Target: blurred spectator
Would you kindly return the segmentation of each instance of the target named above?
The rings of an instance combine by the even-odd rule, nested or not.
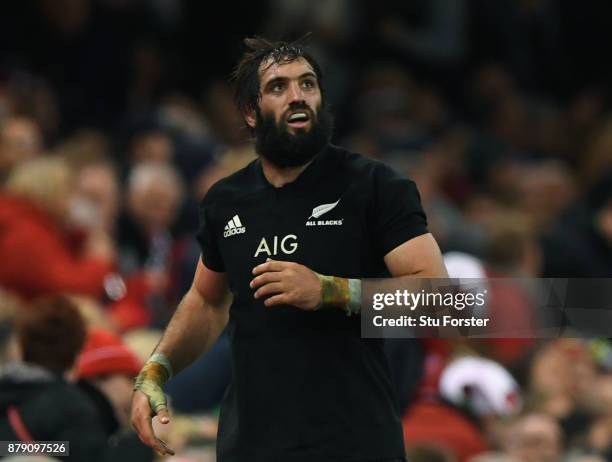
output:
[[[119,265],[123,274],[130,277],[142,274],[145,305],[149,308],[154,325],[163,326],[169,317],[168,304],[174,303],[176,286],[175,266],[183,249],[182,242],[172,235],[171,229],[184,196],[184,186],[175,169],[170,165],[155,163],[144,163],[135,166],[130,173],[127,186],[126,209],[120,219],[118,231],[118,245],[120,250]]]
[[[119,234],[119,245],[121,249],[120,265],[127,272],[141,267],[156,268],[166,268],[170,254],[171,238],[169,230],[172,225],[184,194],[184,189],[182,181],[172,166],[153,163],[147,163],[136,166],[129,174],[127,189],[127,207],[125,215],[120,223]]]
[[[77,361],[77,375],[79,387],[88,397],[96,410],[98,419],[104,429],[109,447],[105,458],[109,461],[153,461],[153,451],[139,441],[135,433],[131,430],[129,421],[133,383],[133,379],[140,369],[142,365],[140,360],[122,341],[119,337],[112,333],[101,329],[90,329],[86,343]]]
[[[492,361],[474,357],[464,357],[451,362],[443,370],[439,378],[438,390],[435,395],[424,395],[409,407],[403,419],[404,432],[407,448],[426,444],[433,444],[448,451],[461,462],[500,444],[501,422],[505,419],[515,415],[521,410],[521,399],[519,386],[512,377],[504,368]]]
[[[497,103],[497,102],[514,94],[518,91],[516,81],[503,65],[489,62],[477,67],[474,71],[468,83],[469,87],[466,92],[468,100],[468,109],[476,120],[486,123],[486,118]]]
[[[172,94],[162,100],[156,114],[156,125],[170,136],[173,142],[173,163],[185,181],[191,182],[193,178],[201,169],[206,167],[218,152],[219,148],[219,133],[211,130],[210,122],[205,116],[210,116],[210,113],[203,114],[198,104],[194,101],[180,94]]]
[[[560,215],[556,222],[542,237],[541,243],[544,257],[542,273],[546,277],[609,277],[612,273],[612,172],[602,173],[600,178],[585,194],[583,200],[577,203]]]
[[[572,140],[570,131],[568,125],[567,115],[563,106],[551,103],[544,103],[538,102],[531,108],[531,129],[533,133],[531,140],[531,149],[538,158],[562,160],[566,162],[574,162],[571,147]]]
[[[399,151],[412,154],[416,153],[430,141],[433,134],[445,121],[446,111],[441,101],[435,98],[433,114],[425,118],[418,118],[420,101],[427,102],[426,98],[420,98],[423,91],[403,68],[393,64],[383,63],[368,69],[359,82],[354,110],[351,116],[355,119],[358,129],[349,140],[352,149],[376,157],[383,157],[386,153]]]
[[[510,210],[500,209],[484,217],[486,229],[486,240],[484,252],[484,260],[489,277],[534,277],[539,274],[540,268],[541,256],[532,223],[528,217],[521,213]]]
[[[27,71],[17,65],[16,69],[9,67],[5,82],[0,82],[0,93],[3,93],[4,107],[0,111],[5,113],[0,115],[0,119],[10,116],[27,118],[33,121],[41,134],[41,139],[48,141],[55,139],[61,124],[56,89],[52,88],[47,79],[39,74],[34,74],[32,70]],[[8,28],[2,30],[7,33]],[[12,22],[17,18],[11,18]]]
[[[557,217],[577,199],[576,180],[566,165],[557,161],[550,161],[541,163],[522,167],[523,173],[516,184],[517,194],[517,205],[530,219],[536,229],[544,230],[553,225]]]
[[[612,170],[612,118],[610,117],[601,121],[601,123],[587,141],[586,150],[584,157],[580,159],[582,167],[582,173],[583,181],[588,185],[595,185],[602,176]]]
[[[85,341],[86,336],[85,325],[76,307],[63,297],[54,297],[40,300],[20,312],[16,326],[16,335],[21,361],[5,366],[0,375],[0,439],[26,442],[45,441],[70,441],[70,456],[75,460],[99,461],[103,454],[105,443],[103,430],[88,399],[73,385],[75,361]]]
[[[519,462],[555,462],[559,461],[563,450],[561,429],[555,419],[549,416],[542,414],[529,414],[522,417],[515,422],[508,436],[507,449],[508,454]]]
[[[174,156],[174,143],[168,134],[158,130],[151,130],[136,134],[132,139],[131,142],[129,157],[130,161],[133,165],[150,162],[171,163]]]
[[[433,445],[453,454],[459,462],[468,461],[471,456],[487,451],[488,446],[485,436],[479,426],[477,420],[455,407],[438,400],[434,401],[423,401],[412,404],[402,419],[405,440],[407,448],[424,445]]]
[[[489,447],[494,448],[499,448],[504,440],[505,424],[508,420],[518,415],[523,408],[523,400],[521,390],[518,384],[511,374],[499,364],[493,361],[481,358],[467,356],[453,361],[445,368],[440,377],[439,387],[442,398],[462,409],[467,409],[470,414],[477,416],[478,420],[487,440]]]
[[[12,117],[0,122],[0,185],[7,178],[10,173],[16,166],[37,156],[42,153],[42,138],[40,130],[34,121],[26,117]]]
[[[440,394],[443,398],[459,407],[466,408],[476,415],[481,416],[498,416],[506,418],[516,416],[520,411],[522,407],[521,395],[519,386],[509,372],[493,361],[475,357],[463,357],[452,361],[444,370],[440,379]]]
[[[64,291],[102,296],[105,277],[113,270],[114,245],[106,231],[99,227],[91,227],[79,243],[74,239],[80,236],[71,233],[68,227],[71,221],[71,199],[74,191],[72,174],[66,163],[56,158],[40,158],[20,165],[8,179],[4,194],[0,194],[0,223],[3,231],[0,237],[0,252],[3,257],[0,263],[0,284],[25,297],[32,297],[42,294]]]
[[[585,394],[583,406],[584,410],[594,418],[588,431],[586,440],[582,445],[601,454],[612,455],[612,375],[608,373],[606,374],[600,374],[593,380],[589,389]]]
[[[111,143],[109,138],[100,132],[89,129],[81,129],[64,140],[52,149],[51,154],[59,156],[67,160],[73,166],[77,169],[84,165],[108,162],[112,157]]]
[[[563,426],[565,441],[572,444],[583,438],[591,418],[585,411],[585,406],[593,392],[592,387],[597,374],[594,361],[586,344],[577,339],[558,339],[544,345],[536,351],[530,366],[529,382],[531,407],[540,412],[545,413],[559,420]],[[596,405],[601,406],[602,402]]]
[[[78,200],[76,207],[80,210],[82,223],[93,229],[99,227],[112,235],[116,234],[116,223],[119,215],[120,199],[120,190],[117,172],[112,164],[102,161],[82,165],[76,172],[75,190]]]
[[[114,330],[115,328],[111,320],[106,306],[101,302],[91,297],[78,295],[70,295],[69,298],[78,308],[88,328],[99,328],[109,330]]]
[[[605,98],[605,93],[594,85],[583,89],[575,95],[574,95],[565,112],[566,128],[568,138],[567,157],[573,166],[581,165],[583,159],[582,152],[589,139],[595,133],[597,128],[601,123],[602,117],[606,109]]]

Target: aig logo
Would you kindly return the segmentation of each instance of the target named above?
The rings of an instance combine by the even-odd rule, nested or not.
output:
[[[257,257],[262,253],[268,256],[273,256],[277,255],[279,250],[285,254],[292,254],[298,249],[297,235],[292,234],[279,238],[279,236],[274,236],[269,244],[265,237],[261,239],[261,240],[253,257]]]

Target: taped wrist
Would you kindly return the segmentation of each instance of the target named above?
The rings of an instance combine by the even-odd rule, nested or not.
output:
[[[361,280],[344,278],[333,276],[328,276],[315,273],[320,281],[321,287],[322,301],[317,309],[328,307],[338,307],[344,310],[349,316],[360,312],[361,306]]]
[[[167,401],[162,388],[164,383],[172,377],[172,368],[169,361],[164,355],[155,353],[151,357],[143,367],[136,378],[134,386],[134,390],[140,390],[147,396],[152,410],[156,413],[161,409],[167,408]]]

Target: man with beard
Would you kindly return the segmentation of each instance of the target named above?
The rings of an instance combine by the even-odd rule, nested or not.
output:
[[[132,423],[143,441],[164,455],[174,452],[152,432],[151,417],[155,416],[164,424],[170,420],[161,386],[210,347],[227,324],[231,345],[233,377],[222,402],[217,447],[218,462],[248,461],[404,461],[402,431],[381,339],[362,339],[360,333],[361,277],[442,277],[446,274],[437,244],[427,229],[416,186],[384,165],[330,144],[332,121],[325,106],[320,65],[297,43],[279,43],[256,38],[244,40],[248,48],[233,74],[238,106],[255,136],[259,159],[213,186],[201,203],[198,238],[203,252],[191,288],[184,297],[157,348],[137,378],[132,405]]]

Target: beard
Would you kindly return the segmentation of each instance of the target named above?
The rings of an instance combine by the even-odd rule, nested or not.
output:
[[[277,124],[273,114],[264,114],[257,108],[256,115],[257,119],[254,131],[256,139],[256,152],[278,168],[286,168],[303,166],[315,157],[330,141],[333,129],[333,117],[327,108],[320,105],[315,116],[314,111],[304,103],[299,103],[291,106],[289,111],[304,110],[309,114],[310,123],[310,130],[298,129],[291,133],[285,117]]]

